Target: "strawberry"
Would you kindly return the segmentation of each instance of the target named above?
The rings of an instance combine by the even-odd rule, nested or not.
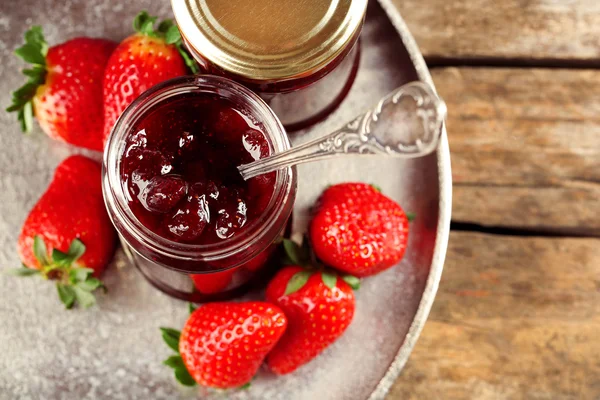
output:
[[[163,362],[174,369],[177,380],[184,385],[192,386],[196,383],[206,386],[223,389],[240,387],[249,383],[257,371],[266,355],[275,345],[286,329],[287,319],[279,307],[263,302],[246,302],[242,303],[208,303],[195,310],[193,310],[181,332],[168,328],[161,328],[163,339],[177,353]]]
[[[141,94],[155,85],[169,79],[188,74],[188,69],[194,73],[198,72],[198,66],[183,49],[180,33],[176,25],[170,20],[163,20],[155,31],[154,26],[157,18],[149,16],[147,12],[143,11],[134,18],[133,26],[136,32],[122,41],[112,55],[107,65],[104,80],[104,142],[106,142],[116,121],[128,105]]]
[[[275,245],[271,245],[254,257],[245,263],[240,266],[249,271],[254,272],[258,271],[267,265],[277,247]]]
[[[351,323],[355,310],[355,299],[352,288],[358,288],[359,280],[352,276],[339,277],[334,273],[324,270],[306,269],[306,266],[292,265],[281,269],[268,285],[266,291],[266,300],[279,306],[288,318],[288,327],[281,339],[268,355],[267,364],[273,372],[280,375],[290,373],[314,358],[341,336]],[[284,244],[289,259],[300,264],[306,264],[307,256],[299,257],[300,249],[294,242],[285,239]]]
[[[47,279],[56,280],[59,295],[67,308],[71,308],[76,300],[85,307],[94,304],[94,299],[89,292],[102,285],[97,279],[111,259],[116,243],[116,234],[106,211],[103,199],[101,185],[101,166],[96,162],[83,156],[70,156],[57,167],[51,184],[30,212],[22,228],[18,241],[18,251],[23,264],[23,268],[11,271],[18,275],[30,275],[37,274]]]
[[[233,268],[225,271],[203,274],[198,274],[190,275],[191,278],[197,291],[204,294],[212,294],[224,291],[230,284],[237,268]]]
[[[104,69],[111,54],[118,44],[109,40],[81,37],[70,40],[62,44],[48,48],[40,26],[34,26],[25,33],[25,44],[16,50],[15,54],[32,65],[31,69],[24,69],[23,73],[29,78],[27,83],[13,93],[12,105],[6,111],[17,113],[23,131],[30,132],[32,128],[32,120],[35,115],[42,129],[48,136],[75,145],[98,151],[103,149],[102,135],[104,122],[102,116],[103,99],[102,89]]]
[[[325,264],[358,277],[363,277],[375,274],[391,267],[401,260],[406,250],[409,230],[407,215],[398,204],[384,195],[376,187],[363,183],[345,183],[332,186],[325,190],[316,206],[314,215],[309,229],[311,241],[315,253]]]

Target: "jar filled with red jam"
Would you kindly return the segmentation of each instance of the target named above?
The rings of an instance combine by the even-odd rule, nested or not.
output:
[[[303,129],[325,118],[340,104],[350,90],[358,69],[359,61],[359,37],[366,12],[367,0],[172,0],[174,15],[187,48],[205,70],[210,73],[226,76],[243,84],[259,94],[276,113],[288,131]]]
[[[290,144],[284,129],[277,117],[261,98],[246,88],[226,78],[208,75],[173,79],[154,87],[142,95],[128,107],[114,127],[104,155],[103,188],[109,214],[121,238],[126,252],[132,261],[152,284],[174,297],[195,302],[219,300],[240,294],[274,267],[275,250],[284,233],[292,210],[296,192],[296,170],[290,168],[243,181],[236,167],[290,148]]]

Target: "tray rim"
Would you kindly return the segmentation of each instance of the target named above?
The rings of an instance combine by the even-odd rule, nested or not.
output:
[[[368,400],[383,400],[401,373],[414,347],[427,320],[437,292],[443,269],[448,244],[450,227],[452,203],[452,180],[450,154],[446,126],[444,122],[439,146],[436,152],[438,170],[439,210],[436,240],[428,278],[416,313],[403,342],[389,367],[368,398]],[[397,8],[391,0],[377,0],[396,30],[404,46],[408,53],[419,79],[431,85],[436,90],[430,73],[419,47]]]

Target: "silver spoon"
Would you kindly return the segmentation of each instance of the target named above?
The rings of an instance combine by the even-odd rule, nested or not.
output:
[[[259,175],[286,168],[293,165],[324,159],[339,155],[382,155],[400,158],[415,158],[424,156],[436,150],[441,133],[441,128],[447,111],[445,103],[440,99],[429,85],[420,81],[414,81],[396,89],[380,100],[373,108],[358,116],[341,128],[327,135],[277,154],[246,164],[238,166],[239,171],[245,180]]]

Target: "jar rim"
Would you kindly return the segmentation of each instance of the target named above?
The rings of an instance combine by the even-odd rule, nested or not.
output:
[[[125,138],[138,120],[152,107],[165,100],[192,91],[216,95],[232,100],[260,124],[269,141],[273,152],[285,151],[291,147],[289,139],[283,126],[272,110],[258,95],[241,85],[227,78],[211,75],[195,75],[175,78],[152,87],[141,95],[129,105],[121,115],[114,126],[105,147],[102,172],[103,180],[102,184],[104,199],[113,223],[117,227],[121,226],[140,243],[158,254],[180,260],[207,261],[222,260],[248,248],[252,243],[262,239],[268,234],[272,234],[273,238],[266,241],[266,245],[277,237],[281,230],[271,230],[284,213],[285,221],[291,214],[295,198],[296,176],[296,167],[287,168],[277,172],[274,191],[268,206],[252,223],[237,235],[219,242],[210,244],[193,244],[176,242],[155,233],[142,224],[129,207],[120,176],[120,161],[125,149]],[[256,249],[256,255],[264,249]]]
[[[224,71],[254,82],[269,82],[307,77],[323,69],[355,42],[361,29],[367,7],[368,0],[320,0],[293,2],[295,12],[289,12],[286,5],[278,1],[269,0],[249,1],[171,0],[172,9],[184,42],[197,60],[205,59]]]

